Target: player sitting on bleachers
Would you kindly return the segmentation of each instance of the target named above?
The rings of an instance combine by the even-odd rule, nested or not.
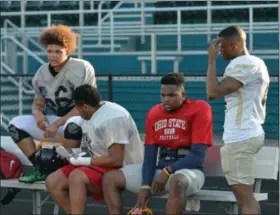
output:
[[[75,88],[86,83],[96,87],[95,71],[89,62],[83,60],[70,57],[71,53],[75,50],[77,42],[77,36],[68,26],[58,25],[45,29],[40,36],[40,43],[45,46],[49,63],[44,64],[39,68],[34,77],[32,82],[35,93],[35,97],[32,106],[32,115],[24,115],[15,117],[10,121],[9,128],[9,132],[14,141],[28,158],[35,167],[35,157],[36,149],[34,140],[41,140],[43,136],[48,138],[47,141],[64,143],[63,137],[65,133],[66,138],[75,140],[79,131],[79,126],[80,117],[77,117],[78,113],[71,97]],[[24,176],[19,179],[20,182],[29,183],[45,180],[46,176],[37,169],[32,174]],[[68,147],[75,147],[75,141],[67,141]]]
[[[121,170],[115,170],[106,174],[103,179],[103,186],[104,196],[108,209],[109,214],[122,214],[122,204],[120,192],[125,189],[138,194],[138,198],[133,214],[142,214],[142,211],[146,206],[152,194],[159,195],[169,192],[166,210],[166,214],[183,214],[185,203],[185,198],[198,192],[204,184],[205,177],[203,171],[203,164],[207,148],[212,145],[212,114],[211,107],[205,101],[197,100],[190,100],[185,98],[184,76],[177,73],[173,73],[167,75],[161,79],[161,97],[162,103],[155,106],[148,112],[146,120],[146,133],[145,144],[144,163],[124,166]],[[159,159],[157,164],[158,148],[159,150]]]
[[[116,103],[102,101],[99,93],[96,88],[89,85],[84,85],[77,88],[73,94],[75,105],[84,120],[82,124],[82,129],[83,133],[81,145],[89,151],[90,156],[86,157],[73,157],[69,158],[70,165],[65,166],[48,176],[46,182],[47,190],[59,206],[63,209],[66,214],[83,214],[86,206],[87,196],[91,196],[96,200],[101,200],[103,195],[102,190],[102,185],[101,181],[104,174],[110,170],[120,168],[126,164],[142,163],[143,159],[143,147],[136,124],[128,111]]]

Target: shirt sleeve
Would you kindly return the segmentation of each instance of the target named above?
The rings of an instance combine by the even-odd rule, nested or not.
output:
[[[32,80],[32,85],[34,92],[35,96],[34,99],[35,99],[39,98],[44,99],[44,96],[43,96],[38,84],[36,77],[36,75],[35,75]]]
[[[96,80],[95,71],[93,67],[89,62],[85,62],[85,75],[84,80],[82,84],[88,84],[92,86],[97,87],[96,84]]]
[[[152,110],[150,110],[147,115],[146,117],[145,124],[145,134],[146,132],[145,140],[145,144],[155,144],[155,134],[153,121],[154,121],[152,117],[153,117],[152,114]]]
[[[256,75],[257,67],[256,65],[244,64],[238,63],[240,64],[236,64],[226,72],[226,76],[229,77],[231,77],[239,81],[244,85],[256,79],[257,77]]]
[[[107,147],[108,148],[113,144],[115,143],[120,144],[129,144],[129,138],[131,130],[130,128],[131,128],[129,121],[129,119],[125,116],[121,116],[119,117],[113,118],[109,120],[106,121],[102,127],[103,132],[102,133],[102,137],[105,142],[105,144]]]
[[[197,108],[198,110],[196,114],[194,116],[192,120],[192,139],[192,144],[205,144],[209,145],[209,146],[213,144],[213,128],[212,111],[211,106],[207,103],[203,101],[202,101],[197,104]]]

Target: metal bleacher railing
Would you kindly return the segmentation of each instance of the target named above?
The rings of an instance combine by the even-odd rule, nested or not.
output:
[[[244,10],[249,10],[248,22],[237,23],[247,31],[249,36],[249,50],[253,53],[277,54],[277,50],[263,50],[255,52],[253,45],[253,33],[278,33],[277,22],[254,22],[254,11],[261,8],[277,8],[279,4],[257,4],[235,5],[211,5],[209,0],[207,6],[177,7],[158,8],[148,5],[149,1],[137,3],[122,1],[118,2],[112,9],[103,9],[102,7],[106,2],[101,0],[97,9],[94,8],[84,9],[83,1],[79,1],[79,10],[29,11],[25,10],[25,1],[21,1],[22,3],[21,11],[11,12],[2,12],[1,15],[3,18],[8,17],[21,17],[21,28],[25,30],[30,37],[37,37],[44,26],[38,27],[26,26],[26,17],[35,17],[40,16],[45,17],[47,27],[56,22],[54,17],[59,14],[62,20],[64,16],[75,15],[79,15],[79,22],[71,26],[80,33],[82,40],[89,40],[91,36],[97,44],[88,45],[82,44],[84,48],[108,48],[108,52],[112,54],[130,54],[125,51],[119,52],[117,47],[119,47],[117,43],[118,37],[141,36],[141,41],[145,43],[145,35],[151,35],[155,33],[157,35],[177,35],[177,45],[176,50],[163,52],[161,53],[166,54],[172,53],[181,54],[187,54],[197,50],[182,50],[182,35],[189,35],[202,34],[207,35],[207,41],[220,30],[229,24],[220,22],[216,23],[212,22],[212,15],[213,11]],[[173,24],[158,24],[149,23],[148,19],[154,12],[175,12],[178,20]],[[205,23],[193,24],[184,24],[181,17],[183,12],[191,12],[193,11],[203,11],[207,12],[207,18]],[[96,14],[97,22],[92,25],[85,25],[85,14]],[[83,55],[97,55],[101,52],[92,51],[88,52],[83,49]],[[150,53],[150,51],[136,52],[140,55],[145,55]],[[132,16],[140,18],[138,21],[133,21]],[[126,8],[125,5],[132,5],[132,7]],[[206,51],[199,53],[205,55]],[[109,43],[104,43],[107,39]],[[119,19],[121,17],[124,19]]]
[[[254,21],[254,11],[259,9],[274,8],[278,7],[277,3],[273,4],[257,4],[235,5],[211,5],[211,1],[207,1],[207,5],[203,6],[181,7],[172,7],[158,8],[153,5],[154,1],[136,2],[129,2],[121,1],[116,3],[112,9],[105,9],[102,7],[111,1],[100,1],[96,9],[92,5],[86,9],[84,7],[84,1],[77,1],[79,9],[75,10],[71,9],[67,10],[49,10],[31,11],[26,8],[28,1],[21,1],[20,11],[1,12],[2,19],[20,17],[20,25],[18,30],[12,23],[6,21],[3,29],[1,29],[1,36],[10,35],[17,37],[24,35],[37,39],[40,32],[45,26],[37,27],[27,25],[27,18],[38,17],[46,21],[45,25],[49,26],[53,23],[58,22],[56,16],[59,15],[62,22],[65,17],[78,15],[80,21],[71,25],[79,34],[80,42],[77,54],[79,57],[90,56],[104,55],[104,51],[108,55],[129,55],[134,54],[148,57],[151,62],[151,73],[156,75],[157,71],[156,60],[161,58],[161,56],[196,55],[206,56],[207,50],[188,46],[187,41],[183,42],[182,38],[192,35],[196,35],[205,36],[202,43],[205,44],[224,27],[228,26],[228,23],[218,22],[213,22],[212,13],[221,11],[225,12],[230,10],[241,11],[247,10],[247,21],[234,23],[243,27],[248,34],[248,46],[250,53],[255,54],[265,59],[277,59],[279,51],[277,47],[273,48],[259,49],[254,45],[254,35],[261,34],[273,34],[278,33],[277,22],[258,22]],[[182,14],[186,12],[193,12],[198,11],[205,12],[207,15],[205,22],[196,24],[184,24],[182,21]],[[151,16],[157,12],[166,13],[175,13],[177,18],[175,24],[162,24],[158,25],[151,22]],[[157,40],[163,36],[174,36],[173,49],[157,48],[162,45]],[[122,45],[130,41],[132,37],[141,39],[141,45],[145,47],[144,49],[136,50],[128,45]],[[97,22],[92,25],[85,25],[85,17],[87,14],[96,15]],[[45,52],[39,49],[31,51],[39,56],[45,56]],[[6,55],[5,49],[2,53]],[[22,55],[27,55],[25,51]]]

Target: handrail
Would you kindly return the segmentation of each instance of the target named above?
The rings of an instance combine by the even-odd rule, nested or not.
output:
[[[2,111],[1,114],[1,127],[2,127],[6,130],[8,130],[8,123],[5,122],[8,122],[10,121],[9,117],[7,117]]]
[[[94,11],[86,9],[82,11],[65,10],[61,11],[40,11],[36,12],[32,11],[12,12],[8,12],[9,15],[13,14],[22,14],[23,12],[28,15],[33,13],[37,15],[41,13],[46,14],[68,14],[91,13],[98,13],[98,22],[96,26],[70,26],[76,30],[82,30],[81,37],[96,35],[97,43],[96,47],[102,47],[102,41],[104,36],[108,36],[110,42],[109,53],[114,53],[115,45],[116,43],[115,38],[119,36],[138,36],[151,35],[152,33],[156,33],[156,35],[172,35],[177,34],[177,53],[185,53],[185,51],[180,49],[182,48],[181,41],[181,35],[204,34],[206,33],[208,38],[211,35],[216,33],[228,24],[210,22],[210,27],[208,22],[201,24],[183,24],[177,21],[177,24],[157,25],[150,25],[142,22],[138,25],[133,24],[129,25],[129,21],[124,25],[114,25],[114,15],[115,11],[124,13],[139,12],[139,16],[144,12],[152,12],[177,11],[177,16],[180,18],[182,11],[207,11],[211,10],[242,9],[249,9],[249,23],[236,23],[243,27],[245,31],[248,31],[250,40],[249,41],[249,50],[253,52],[253,40],[252,33],[278,33],[277,22],[253,22],[253,9],[258,8],[274,8],[278,7],[278,3],[272,4],[263,4],[241,5],[212,5],[188,7],[168,7],[164,8],[148,7],[120,8],[119,7],[123,2],[119,2],[113,9],[102,9],[102,5],[107,1],[101,1],[98,6],[98,10]],[[32,28],[26,28],[29,34],[37,34],[39,28],[35,28],[38,30],[32,30]],[[102,25],[102,22],[110,16],[109,25]],[[92,54],[89,52],[83,52],[84,55]],[[102,13],[106,13],[107,13],[102,19]],[[131,4],[136,2],[124,2]],[[145,2],[155,2],[149,0]],[[208,15],[207,20],[211,18]],[[95,55],[97,52],[91,52]],[[5,12],[1,14],[5,16]]]
[[[5,19],[4,22],[4,27],[7,31],[8,27],[8,25],[13,26],[11,27],[15,29],[25,36],[25,38],[26,38],[34,45],[42,51],[45,51],[45,49],[36,41],[32,38],[28,37],[27,33],[16,25],[11,21],[9,19]]]
[[[49,11],[31,11],[9,12],[4,12],[0,15],[4,16],[7,15],[11,16],[16,15],[22,15],[23,12],[26,15],[46,15],[48,19],[53,14],[73,14],[98,13],[98,21],[96,27],[97,32],[91,32],[98,35],[98,45],[102,45],[102,37],[107,33],[111,36],[110,49],[112,51],[114,51],[114,36],[118,35],[117,31],[126,28],[131,30],[137,28],[141,30],[142,40],[144,34],[147,30],[148,25],[142,22],[138,25],[132,25],[120,26],[116,25],[112,26],[114,21],[113,17],[111,17],[109,21],[109,25],[105,26],[102,25],[103,21],[108,18],[108,16],[114,16],[115,11],[123,13],[139,12],[139,16],[145,12],[177,12],[177,24],[172,26],[176,26],[175,31],[179,34],[177,35],[178,39],[177,44],[178,50],[180,50],[181,45],[181,34],[184,30],[183,31],[184,25],[180,22],[179,22],[182,11],[199,11],[220,10],[224,10],[231,9],[229,10],[248,9],[249,11],[249,37],[252,38],[251,32],[254,30],[255,31],[253,20],[253,9],[260,8],[277,8],[279,4],[262,4],[240,5],[207,5],[203,6],[183,7],[168,7],[164,8],[150,7],[137,7],[126,9],[128,8],[119,8],[123,2],[120,2],[112,9],[102,9],[102,5],[107,1],[101,1],[98,6],[98,10],[92,12],[92,9],[88,9],[75,11],[71,10]],[[209,27],[209,20],[211,17],[207,16],[207,21],[208,25],[207,28],[208,32],[207,37],[210,38],[210,31],[216,25],[211,21]],[[78,29],[85,29],[83,25],[82,27],[77,26],[73,26],[73,28]],[[249,49],[252,50],[252,40],[250,40]],[[102,17],[102,13],[107,13],[103,18]],[[92,28],[88,27],[86,29],[94,29],[93,25]],[[104,29],[108,29],[110,31],[109,33]],[[156,26],[157,29],[163,26]],[[80,35],[84,37],[84,32]],[[153,1],[144,1],[147,2],[155,2]],[[132,2],[124,2],[125,3],[134,3]],[[166,31],[165,29],[162,30]]]
[[[5,39],[9,39],[13,41],[15,43],[21,48],[25,51],[30,55],[36,59],[39,63],[43,64],[45,63],[41,58],[34,54],[34,52],[33,52],[27,48],[15,38],[11,36],[10,36],[5,35],[1,37],[1,41]]]
[[[1,67],[2,67],[8,71],[8,72],[12,74],[16,74],[17,73],[13,70],[7,65],[3,62],[1,62]],[[12,77],[14,76],[8,76],[8,78],[14,85],[18,87],[19,83],[15,78]],[[26,88],[22,87],[23,92],[27,94],[34,94],[34,91],[32,90],[27,90]],[[3,71],[4,70],[0,71],[3,72]]]
[[[103,4],[107,1],[102,1],[98,6],[98,33],[99,37],[98,40],[98,44],[102,44],[102,34],[101,36],[102,32],[101,29],[102,24],[108,17],[112,16],[112,13],[114,11],[118,8],[124,3],[121,1],[115,5],[115,7],[111,10],[112,12],[108,12],[102,19],[102,8]]]
[[[207,24],[191,24],[193,25],[185,24],[181,24],[181,33],[192,34],[197,34],[201,33],[208,32]],[[174,30],[178,29],[177,28],[176,24],[164,24],[160,25],[152,24],[144,24],[145,32],[147,29],[154,30],[154,32],[158,31],[158,33],[170,32],[175,34]],[[277,26],[278,22],[257,22],[259,23],[253,22],[254,33],[260,30],[264,30],[264,31],[268,30],[273,29],[278,32],[278,28]],[[84,38],[84,36],[93,37],[91,38],[97,37],[97,32],[98,28],[96,25],[95,27],[89,26],[84,26],[82,34]],[[28,36],[37,36],[41,32],[43,28],[37,27],[28,27],[24,29],[26,29]],[[135,29],[140,31],[139,26],[131,25],[126,25],[124,26],[114,26],[114,29],[119,30],[124,30],[129,29],[130,31],[123,33],[129,33]],[[224,23],[212,23],[211,31],[217,31],[222,29],[228,25]],[[245,23],[235,23],[245,29],[243,30],[249,29],[249,22]],[[69,26],[77,31],[83,28],[82,27],[76,26]],[[109,30],[111,26],[102,26],[102,30]],[[1,35],[5,35],[3,28],[1,28]]]

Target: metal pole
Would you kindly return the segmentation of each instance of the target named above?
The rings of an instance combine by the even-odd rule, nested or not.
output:
[[[212,3],[211,0],[208,0],[207,3],[207,28],[208,32],[207,35],[207,39],[208,43],[210,42],[211,38],[211,33],[212,17],[212,12],[211,7]]]
[[[2,54],[5,53],[4,63],[5,62],[6,64],[8,61],[8,44],[7,39],[4,43],[4,49]],[[4,22],[4,35],[8,35],[8,23],[6,22]]]
[[[77,34],[78,40],[77,39],[78,45],[78,58],[82,59],[83,57],[82,42],[82,36],[80,33],[78,36]]]
[[[110,15],[110,47],[111,47],[110,51],[113,52],[114,52],[114,21],[113,12],[111,12]]]
[[[47,13],[47,23],[48,27],[50,27],[52,23],[51,20],[51,13]]]
[[[157,65],[156,56],[156,35],[153,33],[151,36],[151,72],[152,74],[156,74],[157,72],[157,67],[156,63]]]
[[[144,33],[145,29],[144,27],[145,25],[145,13],[144,9],[145,5],[145,2],[141,2],[140,5],[141,3],[141,44],[144,44],[145,42],[145,34],[144,36],[145,31]]]
[[[249,52],[252,53],[253,51],[253,9],[251,6],[249,9]]]
[[[181,51],[181,10],[178,10],[177,13],[177,51]]]
[[[102,5],[107,1],[101,1],[98,6],[98,43],[99,45],[102,44]]]
[[[90,1],[90,10],[94,10],[94,1]]]
[[[80,0],[79,3],[79,12],[80,10],[79,17],[79,25],[80,27],[84,27],[84,13],[83,12],[84,8],[84,4],[83,0]]]
[[[280,0],[278,3],[278,46],[279,44],[278,50],[280,50],[280,37],[279,39],[280,31]],[[279,66],[278,73],[278,89],[279,91],[279,87],[280,73],[280,55],[278,51],[278,68]],[[278,134],[280,134],[280,127],[278,124]],[[278,112],[279,110],[278,114],[280,111],[280,105],[278,105]],[[280,148],[278,148],[278,152],[280,153]],[[280,97],[280,93],[278,98],[279,99]],[[280,213],[280,209],[279,207],[279,211]]]
[[[108,100],[112,102],[113,102],[113,77],[111,73],[110,73],[108,77]]]
[[[82,47],[83,35],[84,19],[84,14],[83,12],[84,8],[84,4],[83,0],[80,0],[79,3],[79,22],[80,32],[78,38],[78,58],[82,59],[83,58],[82,54],[83,52]]]
[[[23,77],[22,78],[20,75],[18,84],[19,90],[19,95],[18,93],[19,99],[19,115],[22,115],[23,111],[23,103],[22,105],[23,99],[23,85],[22,81]]]
[[[26,4],[25,0],[22,0],[21,3],[21,27],[22,31],[26,32],[25,31],[25,4]],[[26,51],[23,51],[23,73],[26,74],[27,74],[28,70],[28,55]],[[28,48],[28,41],[26,37],[23,37],[22,39],[22,43],[24,46]]]

